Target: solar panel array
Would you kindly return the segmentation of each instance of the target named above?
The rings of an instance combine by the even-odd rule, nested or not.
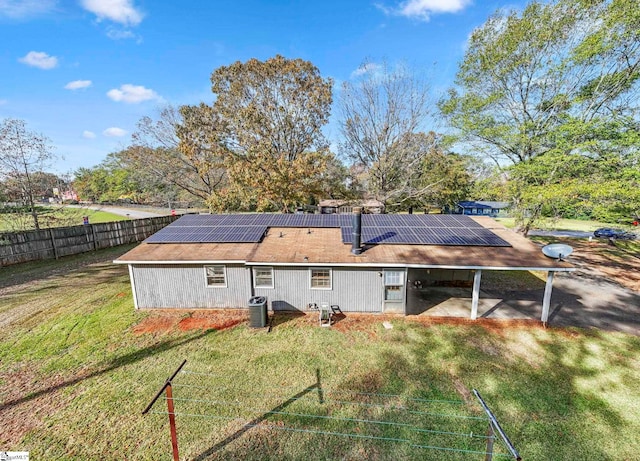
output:
[[[147,239],[146,243],[248,243],[261,242],[269,227],[316,228],[341,228],[342,243],[352,243],[352,214],[239,214],[237,215],[185,215]],[[461,215],[382,215],[364,214],[362,218],[361,244],[399,244],[485,246],[511,246],[510,244],[467,216]]]

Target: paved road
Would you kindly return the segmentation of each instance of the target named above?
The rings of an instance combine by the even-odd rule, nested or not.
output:
[[[162,216],[170,214],[168,210],[166,213],[160,213],[149,211],[145,211],[140,209],[134,208],[128,208],[112,206],[102,205],[91,205],[87,206],[81,205],[69,205],[70,207],[81,208],[85,208],[107,212],[122,216],[126,216],[132,219],[136,219],[153,217]]]

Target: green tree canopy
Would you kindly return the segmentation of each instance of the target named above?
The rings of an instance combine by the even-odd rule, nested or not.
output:
[[[631,151],[637,150],[638,115],[640,64],[640,6],[637,0],[557,0],[549,3],[530,2],[522,12],[499,11],[473,33],[456,79],[457,86],[439,104],[441,111],[458,133],[460,143],[472,152],[492,158],[500,167],[518,166],[509,175],[511,181],[519,181],[511,188],[513,201],[519,210],[525,232],[545,208],[532,198],[541,196],[550,202],[554,184],[572,179],[562,170],[571,170],[576,162],[599,179],[608,175],[598,169],[607,165],[603,159],[616,155],[623,164]],[[525,189],[533,186],[547,188],[544,195]],[[563,200],[562,187],[557,187],[555,199]],[[608,177],[610,182],[621,179]],[[541,155],[549,158],[537,160]]]

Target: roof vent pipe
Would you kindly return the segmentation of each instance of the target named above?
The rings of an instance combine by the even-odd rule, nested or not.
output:
[[[362,211],[362,207],[353,207],[352,230],[352,247],[351,251],[353,255],[358,255],[362,253],[361,243]]]

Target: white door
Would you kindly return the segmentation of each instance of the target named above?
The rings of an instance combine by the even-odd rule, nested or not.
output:
[[[404,313],[405,301],[405,269],[385,269],[383,272],[384,294],[384,302],[383,311],[391,313]]]

